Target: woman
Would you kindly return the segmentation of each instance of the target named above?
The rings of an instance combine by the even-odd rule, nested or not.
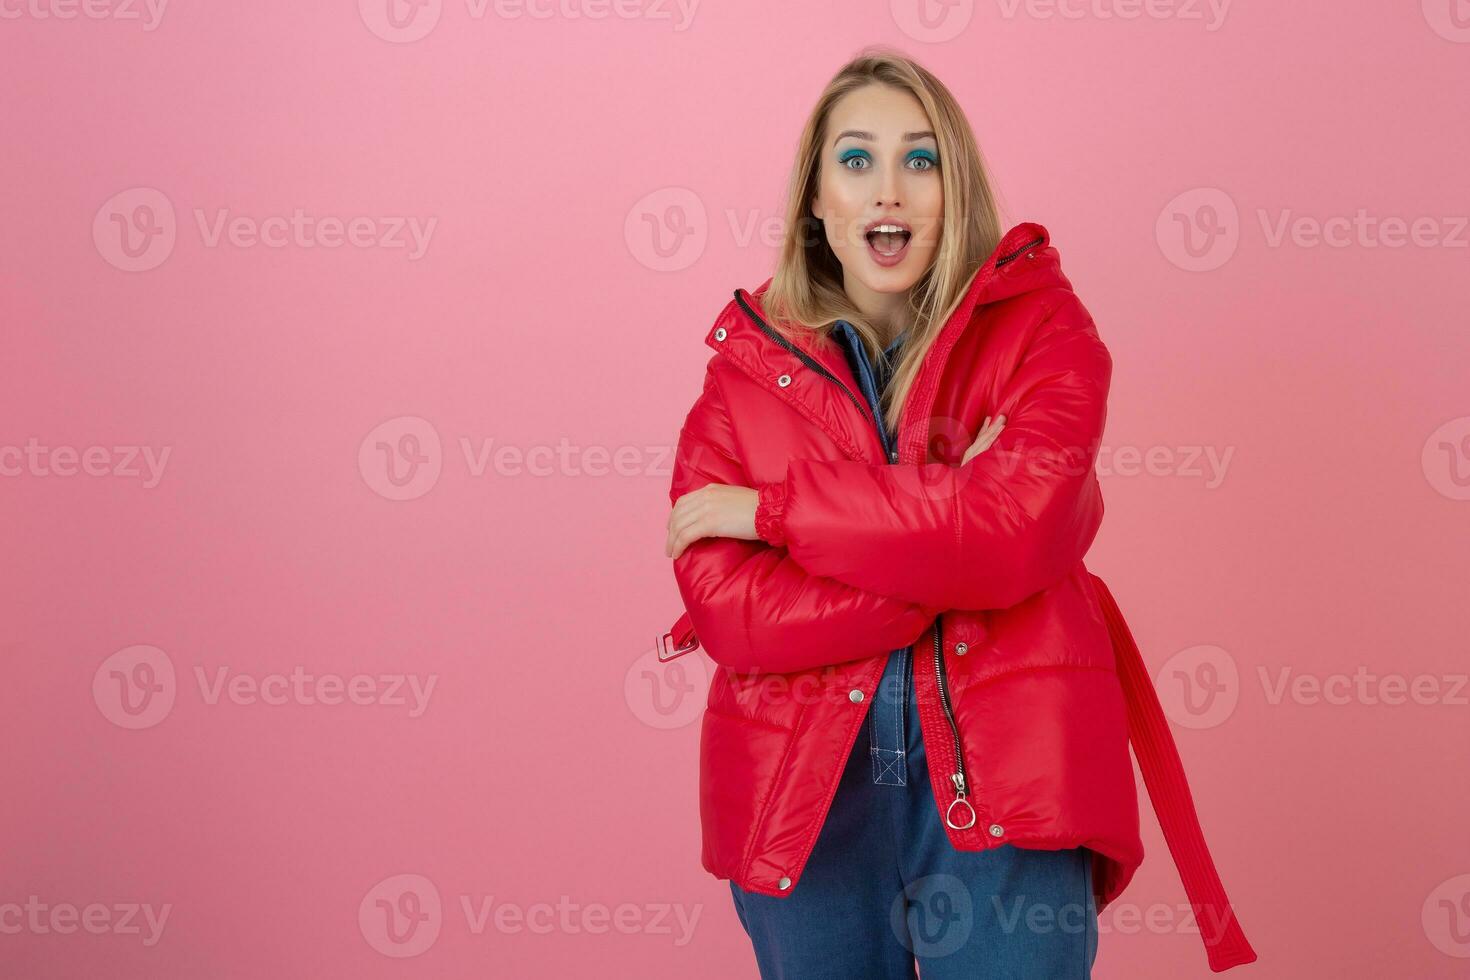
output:
[[[846,65],[827,86],[804,127],[788,197],[787,236],[774,275],[753,292],[738,289],[705,338],[715,352],[678,442],[666,546],[687,611],[670,632],[673,658],[701,643],[718,666],[703,716],[700,787],[704,868],[726,880],[764,977],[913,978],[916,960],[925,977],[1088,977],[1096,953],[1097,911],[1119,895],[1143,858],[1128,742],[1130,731],[1216,971],[1254,960],[1213,869],[1151,684],[1110,594],[1082,563],[1104,509],[1093,465],[1103,428],[1112,362],[1041,224],[1025,222],[1003,234],[971,127],[946,87],[905,57],[872,51]]]

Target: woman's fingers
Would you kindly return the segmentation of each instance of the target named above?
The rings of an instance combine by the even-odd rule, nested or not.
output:
[[[728,537],[747,540],[759,540],[754,527],[754,515],[759,499],[756,489],[732,485],[710,484],[681,496],[675,503],[670,515],[666,543],[666,556],[676,558],[693,542],[705,537]]]
[[[707,488],[701,488],[683,495],[676,501],[668,522],[668,534],[666,542],[666,557],[677,558],[692,540],[696,540],[703,535],[697,533],[703,502],[706,496],[703,491]]]
[[[1005,416],[1001,415],[994,417],[993,425],[991,416],[986,417],[982,425],[981,430],[974,443],[967,449],[962,458],[962,465],[969,462],[976,455],[988,448],[995,440],[1003,429]]]

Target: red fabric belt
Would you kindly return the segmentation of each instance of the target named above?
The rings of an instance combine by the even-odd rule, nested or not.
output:
[[[1211,970],[1218,973],[1258,959],[1235,916],[1206,845],[1179,756],[1150,675],[1115,600],[1100,576],[1089,573],[1096,590],[1115,653],[1117,669],[1126,700],[1129,734],[1157,818],[1196,917]],[[689,615],[686,611],[659,640],[660,660],[671,660],[696,648],[698,644]]]
[[[1235,916],[1206,845],[1179,756],[1147,668],[1119,608],[1103,580],[1090,572],[1112,641],[1127,708],[1129,736],[1158,820],[1197,920],[1212,972],[1221,972],[1257,959]]]

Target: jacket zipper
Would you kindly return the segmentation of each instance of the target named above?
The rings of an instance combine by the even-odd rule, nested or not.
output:
[[[1008,254],[997,259],[997,268],[1011,261],[1021,254],[1042,243],[1043,239],[1039,237],[1029,242]]]
[[[943,616],[936,616],[934,627],[934,641],[933,660],[941,706],[952,733],[956,764],[956,770],[950,777],[955,790],[955,796],[945,813],[946,824],[953,829],[960,830],[972,828],[977,820],[976,811],[968,799],[968,790],[962,747],[957,723],[952,710],[943,659],[940,621]],[[968,813],[968,822],[955,823],[955,809],[962,806]]]
[[[975,826],[977,814],[969,799],[970,788],[968,784],[962,744],[950,697],[942,651],[941,614],[934,620],[933,662],[939,697],[944,716],[951,730],[955,755],[955,770],[950,777],[956,795],[945,812],[946,825],[958,831]],[[770,327],[758,316],[741,295],[740,290],[735,290],[735,297],[744,311],[767,336],[795,355],[808,367],[839,386],[866,419],[877,426],[878,422],[852,392],[833,374]],[[996,260],[997,269],[1043,242],[1043,238],[1038,237]],[[968,814],[968,822],[955,823],[955,810],[962,807]],[[887,450],[887,438],[879,426],[880,440]],[[889,463],[897,463],[896,453],[890,450],[888,454]]]
[[[934,626],[933,661],[940,703],[952,734],[955,757],[955,770],[950,776],[955,795],[945,814],[945,822],[951,829],[962,830],[972,828],[977,821],[977,814],[968,797],[970,792],[959,731],[952,707],[943,657],[941,616],[936,616]],[[1043,242],[1043,238],[1037,237],[998,259],[996,263],[997,268],[1011,261]],[[956,810],[961,808],[960,818],[963,822],[956,822]],[[964,821],[964,814],[967,810],[968,820]]]
[[[968,784],[962,746],[957,723],[952,709],[942,651],[941,616],[936,616],[934,627],[933,660],[939,697],[944,714],[952,733],[955,756],[955,769],[950,778],[954,787],[955,795],[945,814],[946,823],[951,829],[962,830],[972,828],[977,820],[977,813],[968,798],[970,788]],[[996,267],[1006,264],[1041,243],[1043,239],[1038,237],[997,259]],[[964,812],[968,810],[968,820],[958,824],[955,819],[955,810],[962,807],[961,820]]]
[[[866,420],[874,422],[868,410],[851,390],[819,362],[797,347],[767,324],[750,306],[741,294],[741,290],[737,289],[734,294],[737,301],[746,314],[758,327],[761,331],[781,346],[795,355],[809,368],[837,385],[855,405]]]

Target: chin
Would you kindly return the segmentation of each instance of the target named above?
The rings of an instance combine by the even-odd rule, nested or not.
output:
[[[913,288],[922,276],[927,266],[916,262],[904,262],[899,266],[887,268],[877,267],[863,256],[858,259],[856,269],[852,265],[844,266],[844,274],[852,276],[871,292],[882,294],[894,294],[903,293]]]

